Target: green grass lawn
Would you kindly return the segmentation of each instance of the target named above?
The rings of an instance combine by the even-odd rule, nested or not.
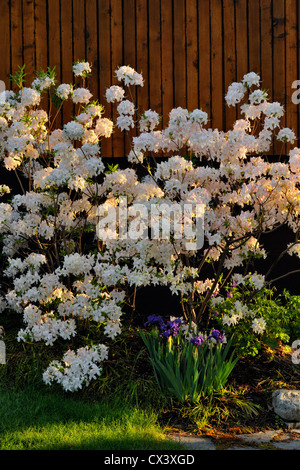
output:
[[[108,402],[90,403],[69,397],[46,393],[32,389],[22,390],[6,390],[0,388],[0,450],[158,450],[169,450],[180,449],[178,444],[167,439],[157,421],[156,415],[129,405]]]

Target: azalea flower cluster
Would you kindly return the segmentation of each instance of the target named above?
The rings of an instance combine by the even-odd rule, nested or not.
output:
[[[262,235],[285,225],[295,234],[295,241],[286,247],[286,253],[300,257],[298,237],[300,226],[300,148],[292,148],[285,162],[270,162],[263,156],[270,148],[273,139],[292,144],[296,138],[293,130],[279,127],[284,110],[281,104],[269,102],[266,91],[259,89],[260,77],[252,72],[230,86],[225,98],[228,105],[240,105],[242,116],[229,131],[207,128],[209,117],[202,109],[189,110],[179,107],[170,110],[168,123],[162,129],[161,118],[155,110],[139,110],[126,91],[131,86],[144,86],[143,76],[127,65],[119,67],[114,74],[117,82],[108,88],[105,95],[107,102],[116,107],[117,115],[116,123],[104,116],[104,106],[95,101],[85,82],[91,72],[90,63],[78,62],[73,66],[74,76],[83,82],[81,87],[68,83],[57,84],[53,72],[40,73],[30,86],[22,86],[16,91],[6,91],[6,100],[0,104],[0,157],[6,170],[15,173],[21,192],[8,196],[10,188],[3,184],[0,188],[0,231],[3,238],[3,255],[7,262],[1,296],[1,309],[9,308],[22,315],[25,326],[18,334],[19,341],[43,341],[50,346],[58,339],[69,341],[77,335],[78,325],[94,326],[110,341],[121,332],[122,306],[137,288],[150,285],[166,286],[180,299],[185,320],[196,324],[209,323],[217,298],[222,298],[225,279],[252,260],[268,257],[259,240]],[[135,221],[137,203],[149,211],[157,209],[156,221],[158,232],[155,237],[107,237],[106,241],[97,237],[99,210],[120,212],[120,201],[125,195],[128,203],[128,221]],[[173,223],[181,223],[185,205],[204,205],[204,244],[201,250],[186,248],[186,239],[176,238],[172,227],[166,236],[166,221],[161,212],[162,205],[172,208],[174,203],[183,210],[173,215]],[[63,365],[55,362],[45,376],[46,382],[59,381],[69,390],[76,389],[96,374],[98,369],[90,368],[89,354],[72,351],[62,362],[68,364],[66,372],[60,375]],[[115,127],[125,131],[137,127],[128,156],[130,168],[107,170],[101,154],[101,140],[111,137]],[[56,115],[68,99],[75,107],[75,118],[56,129]],[[255,272],[251,274],[252,289],[260,290],[273,279]],[[39,108],[43,94],[48,94],[57,105],[55,112],[49,113]],[[264,327],[263,321],[253,311],[253,328],[259,335]],[[152,156],[170,155],[151,168]],[[133,163],[141,164],[149,175],[141,177]],[[174,331],[176,324],[168,325],[164,332]],[[194,225],[196,213],[194,209],[189,216]],[[233,314],[223,322],[234,324]],[[238,311],[245,312],[246,298]]]
[[[64,390],[73,392],[79,390],[85,385],[89,385],[91,381],[98,377],[101,373],[102,369],[100,365],[108,356],[107,346],[103,345],[96,346],[79,348],[76,352],[69,350],[63,356],[62,362],[56,361],[52,361],[43,375],[44,382],[49,385],[55,382],[62,385]]]

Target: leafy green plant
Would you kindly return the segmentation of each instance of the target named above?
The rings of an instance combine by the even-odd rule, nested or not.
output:
[[[242,286],[232,283],[226,287],[227,291],[227,297],[223,298],[220,297],[211,303],[211,314],[216,324],[224,329],[227,334],[234,334],[233,344],[239,354],[244,356],[248,355],[257,356],[264,344],[274,350],[278,348],[281,344],[289,344],[300,337],[300,324],[299,320],[300,308],[300,296],[292,295],[286,290],[278,294],[275,287],[266,287],[256,292],[252,289],[250,285],[245,284]]]
[[[201,335],[189,337],[191,333],[191,328],[177,328],[182,325],[174,320],[167,323],[171,326],[171,331],[161,322],[160,329],[156,327],[149,332],[144,332],[140,329],[141,336],[148,350],[151,362],[157,382],[161,390],[166,390],[171,396],[175,396],[181,402],[188,400],[195,403],[202,395],[210,395],[224,387],[230,374],[238,360],[233,350],[230,354],[232,339],[223,344],[224,336],[215,329],[205,338]]]

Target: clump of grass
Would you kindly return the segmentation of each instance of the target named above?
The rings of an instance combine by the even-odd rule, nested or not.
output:
[[[233,423],[238,424],[245,419],[255,416],[257,416],[260,409],[259,405],[253,402],[250,398],[246,396],[246,392],[243,388],[238,390],[228,387],[208,397],[201,397],[196,403],[186,404],[180,411],[184,418],[189,420],[190,424],[191,430],[195,432],[205,432],[209,429],[224,429],[231,426]]]

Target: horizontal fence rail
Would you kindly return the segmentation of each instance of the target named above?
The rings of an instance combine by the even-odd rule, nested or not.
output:
[[[21,65],[26,64],[27,84],[33,77],[36,70],[56,67],[58,82],[69,83],[73,81],[72,65],[75,60],[89,61],[93,68],[93,73],[87,84],[95,99],[106,106],[106,117],[115,118],[116,109],[105,102],[105,90],[112,84],[118,84],[114,72],[119,65],[129,65],[144,75],[145,86],[132,91],[140,110],[152,108],[162,115],[162,126],[166,125],[170,109],[180,106],[189,110],[200,108],[209,113],[209,127],[227,130],[238,117],[236,109],[225,107],[224,95],[230,82],[241,80],[244,74],[253,71],[260,75],[271,99],[281,102],[286,109],[283,125],[292,128],[299,137],[299,106],[292,102],[293,82],[299,79],[299,20],[300,10],[297,0],[70,0],[0,0],[0,79],[10,88],[9,76]],[[117,129],[113,138],[102,142],[102,156],[124,157],[129,152],[129,143]],[[72,105],[67,105],[58,120],[57,125],[67,122],[72,114]],[[278,155],[283,149],[275,141],[272,153]]]

